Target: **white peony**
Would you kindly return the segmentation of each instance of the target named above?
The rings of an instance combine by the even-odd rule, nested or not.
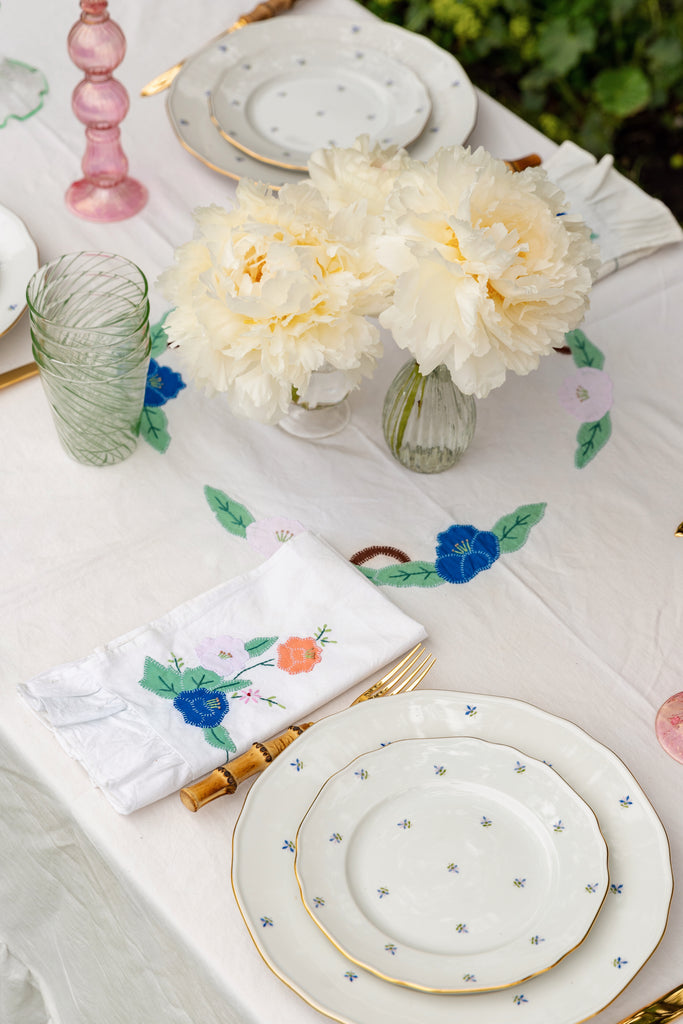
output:
[[[371,146],[368,135],[359,137],[351,147],[321,149],[314,152],[309,159],[308,168],[310,179],[325,198],[330,208],[334,212],[344,209],[350,204],[362,200],[366,202],[368,212],[372,215],[381,215],[396,178],[400,171],[409,165],[411,161],[406,151],[392,147],[384,149],[376,144]]]
[[[382,222],[368,215],[364,205],[349,205],[333,215],[318,191],[308,182],[282,187],[278,196],[262,185],[242,179],[238,186],[235,208],[229,212],[217,206],[195,210],[196,238],[176,249],[174,265],[162,273],[157,285],[174,308],[164,323],[170,339],[178,344],[187,373],[206,390],[227,392],[234,412],[266,422],[276,422],[289,409],[293,388],[304,395],[312,372],[327,364],[350,372],[352,385],[371,373],[381,352],[378,329],[364,318],[377,312],[387,300],[391,277],[378,262],[376,248]]]
[[[387,204],[385,236],[379,258],[397,276],[392,302],[379,317],[382,325],[391,330],[398,345],[411,351],[424,375],[444,362],[457,386],[465,393],[483,397],[503,383],[508,369],[524,375],[537,367],[542,356],[563,343],[564,333],[580,324],[588,305],[592,271],[597,267],[597,251],[582,220],[567,213],[563,194],[538,167],[515,173],[484,151],[452,147],[438,151],[426,164],[411,160],[396,177]]]

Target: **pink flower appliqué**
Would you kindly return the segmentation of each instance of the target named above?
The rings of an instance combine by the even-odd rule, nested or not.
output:
[[[195,648],[202,667],[213,670],[222,677],[232,677],[244,667],[250,659],[242,640],[228,636],[208,637],[202,640]]]
[[[602,419],[612,406],[613,398],[613,384],[607,373],[594,367],[582,367],[564,380],[558,393],[560,402],[565,409],[583,422],[593,423]]]
[[[285,543],[306,529],[299,521],[282,517],[271,517],[253,522],[246,527],[246,539],[253,548],[266,557],[273,554]]]

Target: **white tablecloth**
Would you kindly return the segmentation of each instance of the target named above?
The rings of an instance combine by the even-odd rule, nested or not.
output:
[[[674,245],[598,283],[583,330],[602,355],[614,388],[611,439],[582,469],[575,464],[578,423],[559,402],[558,390],[577,367],[569,355],[552,354],[532,376],[512,379],[479,404],[476,437],[459,467],[436,477],[411,474],[392,459],[381,435],[380,415],[384,393],[405,358],[385,336],[386,353],[372,380],[352,395],[352,423],[338,436],[313,444],[233,417],[221,397],[209,400],[190,386],[164,406],[171,442],[164,455],[142,440],[133,457],[111,469],[90,469],[71,462],[59,446],[38,379],[1,391],[0,608],[2,812],[0,822],[0,1017],[5,1024],[102,1024],[166,1022],[311,1024],[324,1019],[271,975],[248,938],[230,888],[230,837],[244,794],[216,801],[194,816],[173,796],[127,817],[118,816],[17,696],[16,685],[60,662],[70,661],[256,564],[263,555],[219,525],[203,494],[206,485],[226,493],[258,518],[283,515],[308,524],[346,557],[374,544],[399,547],[413,559],[433,560],[437,533],[456,523],[487,529],[522,505],[548,503],[525,543],[466,584],[386,590],[397,605],[426,626],[437,663],[429,685],[519,697],[575,722],[622,756],[646,790],[668,830],[675,872],[683,867],[682,768],[659,749],[654,732],[654,713],[665,699],[682,688],[683,542],[673,534],[682,517],[683,384],[680,373],[683,249]],[[97,225],[76,219],[63,206],[64,190],[79,174],[85,134],[70,110],[70,94],[81,76],[66,54],[66,35],[78,12],[77,4],[4,0],[0,14],[4,52],[43,70],[51,87],[43,111],[0,130],[0,201],[27,221],[43,260],[85,248],[110,250],[134,259],[153,280],[192,231],[191,208],[211,202],[229,204],[235,186],[182,151],[165,116],[163,97],[141,100],[137,92],[150,77],[217,33],[242,11],[238,1],[149,4],[112,0],[110,13],[125,29],[129,51],[117,74],[131,94],[131,109],[121,128],[131,172],[148,186],[151,200],[140,216],[115,225]],[[675,894],[667,932],[653,956],[618,1000],[595,1020],[609,1024],[682,981],[683,908]],[[554,145],[483,94],[472,141],[499,156],[550,155]],[[0,371],[30,361],[26,318],[0,342]],[[292,14],[320,12],[369,17],[349,0],[301,0]],[[166,311],[161,295],[152,291],[153,320]],[[178,369],[174,353],[158,357]]]

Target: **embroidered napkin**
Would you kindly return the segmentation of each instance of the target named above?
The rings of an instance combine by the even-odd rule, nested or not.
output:
[[[57,667],[18,687],[22,696],[53,732],[71,756],[77,759],[118,812],[127,813],[174,792],[250,747],[252,742],[274,736],[408,650],[426,635],[424,628],[401,611],[357,569],[314,534],[302,533],[290,540],[258,568],[193,599],[155,621],[106,644],[82,660]]]
[[[573,212],[581,215],[592,230],[600,250],[601,266],[596,276],[598,280],[631,263],[652,253],[662,246],[683,240],[683,230],[667,206],[644,192],[633,182],[614,169],[612,155],[606,155],[599,161],[592,155],[570,141],[565,141],[543,165],[550,179],[564,191]]]

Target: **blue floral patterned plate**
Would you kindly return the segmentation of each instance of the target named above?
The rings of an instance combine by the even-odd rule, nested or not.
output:
[[[512,748],[468,736],[437,739],[405,739],[362,755],[325,783],[303,820],[297,835],[295,867],[304,905],[318,926],[348,959],[384,979],[421,990],[446,993],[484,991],[518,984],[554,966],[584,939],[597,916],[608,889],[607,848],[592,810],[551,767]]]

